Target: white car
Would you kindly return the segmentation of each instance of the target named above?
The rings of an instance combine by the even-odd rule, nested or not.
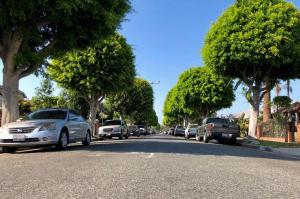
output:
[[[30,114],[25,118],[16,122],[9,123],[0,128],[0,147],[2,147],[4,152],[14,152],[17,148],[24,147],[47,145],[54,145],[60,149],[66,149],[68,144],[74,142],[81,141],[85,145],[89,145],[91,141],[91,134],[90,125],[80,116],[76,112],[72,110],[66,109],[44,109],[36,111]]]
[[[186,128],[185,133],[185,137],[186,139],[190,139],[191,137],[195,137],[198,131],[199,125],[195,124],[191,124]]]
[[[118,137],[119,139],[123,139],[124,136],[127,140],[129,136],[129,134],[128,129],[126,123],[122,120],[108,120],[104,122],[103,126],[99,127],[99,138],[102,139],[106,137],[107,138]]]

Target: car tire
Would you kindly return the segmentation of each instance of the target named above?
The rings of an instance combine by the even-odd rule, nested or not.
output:
[[[2,152],[5,153],[15,153],[17,149],[18,148],[10,147],[2,147]]]
[[[229,140],[229,144],[234,145],[237,143],[237,138],[232,138]]]
[[[89,131],[87,131],[86,136],[84,141],[82,141],[82,144],[85,146],[89,146],[91,142],[91,135]]]
[[[209,141],[207,134],[208,133],[204,133],[203,137],[203,141],[204,143],[208,143]]]
[[[60,134],[59,140],[57,145],[56,146],[57,149],[62,150],[66,150],[68,145],[69,140],[68,135],[66,130],[62,130]]]

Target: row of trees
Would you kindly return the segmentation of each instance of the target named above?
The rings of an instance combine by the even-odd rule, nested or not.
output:
[[[102,41],[115,32],[124,18],[127,12],[131,10],[131,4],[129,0],[120,0],[116,1],[104,0],[79,0],[75,1],[59,0],[48,1],[32,0],[22,1],[14,0],[8,1],[0,1],[0,57],[4,65],[3,76],[3,89],[2,94],[3,98],[2,105],[2,125],[16,120],[19,116],[19,110],[17,92],[19,88],[19,80],[35,72],[47,62],[47,60],[64,56],[66,52],[90,47]]]
[[[204,47],[202,53],[206,67],[219,78],[235,80],[237,83],[235,88],[242,86],[245,96],[251,106],[251,113],[248,136],[255,137],[257,123],[259,115],[260,105],[263,98],[270,98],[270,92],[274,87],[278,81],[288,81],[300,77],[300,12],[293,4],[282,0],[236,0],[234,4],[225,11],[211,27],[205,39]],[[165,123],[174,122],[179,117],[190,116],[194,114],[198,115],[197,109],[203,111],[207,110],[205,116],[223,107],[221,106],[214,108],[207,105],[203,106],[204,100],[213,101],[216,99],[226,99],[229,97],[228,101],[234,99],[227,93],[221,92],[219,98],[214,98],[215,92],[209,84],[202,88],[201,80],[194,85],[192,84],[186,87],[177,85],[169,92],[164,106]],[[200,89],[197,94],[198,100],[192,97],[192,93],[195,92],[195,88]],[[190,111],[190,105],[197,107]],[[201,96],[206,91],[208,96]]]
[[[235,98],[233,90],[233,82],[228,78],[224,78],[220,76],[213,72],[210,68],[206,67],[198,67],[189,69],[181,74],[177,83],[170,91],[167,96],[165,102],[163,111],[164,115],[164,119],[163,123],[169,126],[183,122],[185,126],[191,121],[195,122],[199,122],[204,117],[206,117],[216,113],[219,109],[230,107]]]

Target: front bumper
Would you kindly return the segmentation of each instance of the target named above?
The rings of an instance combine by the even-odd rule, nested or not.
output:
[[[99,136],[100,138],[111,137],[120,137],[121,136],[121,132],[113,132],[109,133],[100,133]]]
[[[54,145],[58,143],[59,138],[59,134],[56,130],[52,130],[42,131],[34,130],[34,131],[30,133],[18,134],[12,134],[8,132],[0,132],[0,147],[4,146],[17,147],[28,147],[33,146],[50,145]],[[25,139],[19,140],[15,139],[14,135],[22,136]]]

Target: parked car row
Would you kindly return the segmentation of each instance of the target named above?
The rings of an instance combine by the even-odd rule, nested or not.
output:
[[[118,137],[116,138],[123,139],[123,138],[128,139],[129,137],[130,136],[137,136],[153,134],[156,132],[153,129],[149,128],[148,128],[144,125],[131,125],[127,126],[126,122],[122,120],[106,120],[100,128],[99,126],[99,137],[100,139]]]
[[[6,124],[0,128],[0,146],[3,152],[14,152],[18,148],[38,146],[54,146],[59,149],[66,149],[69,143],[82,142],[83,145],[88,146],[91,142],[91,127],[82,116],[78,115],[74,110],[66,109],[43,109],[34,112],[25,117],[20,119],[16,122]],[[100,139],[116,137],[120,139],[127,139],[131,136],[135,136],[146,135],[155,133],[155,131],[142,125],[137,125],[127,126],[125,121],[121,120],[107,120],[98,130]]]
[[[232,144],[236,143],[238,137],[240,137],[240,127],[237,125],[233,123],[228,119],[224,118],[219,118],[215,117],[213,118],[207,118],[203,120],[201,125],[194,124],[190,124],[187,128],[185,128],[181,126],[177,126],[173,128],[168,129],[166,133],[170,135],[179,136],[183,136],[187,139],[193,138],[194,136],[197,141],[199,141],[203,140],[203,142],[207,143],[211,140],[216,140],[220,143],[227,142],[234,143]]]

